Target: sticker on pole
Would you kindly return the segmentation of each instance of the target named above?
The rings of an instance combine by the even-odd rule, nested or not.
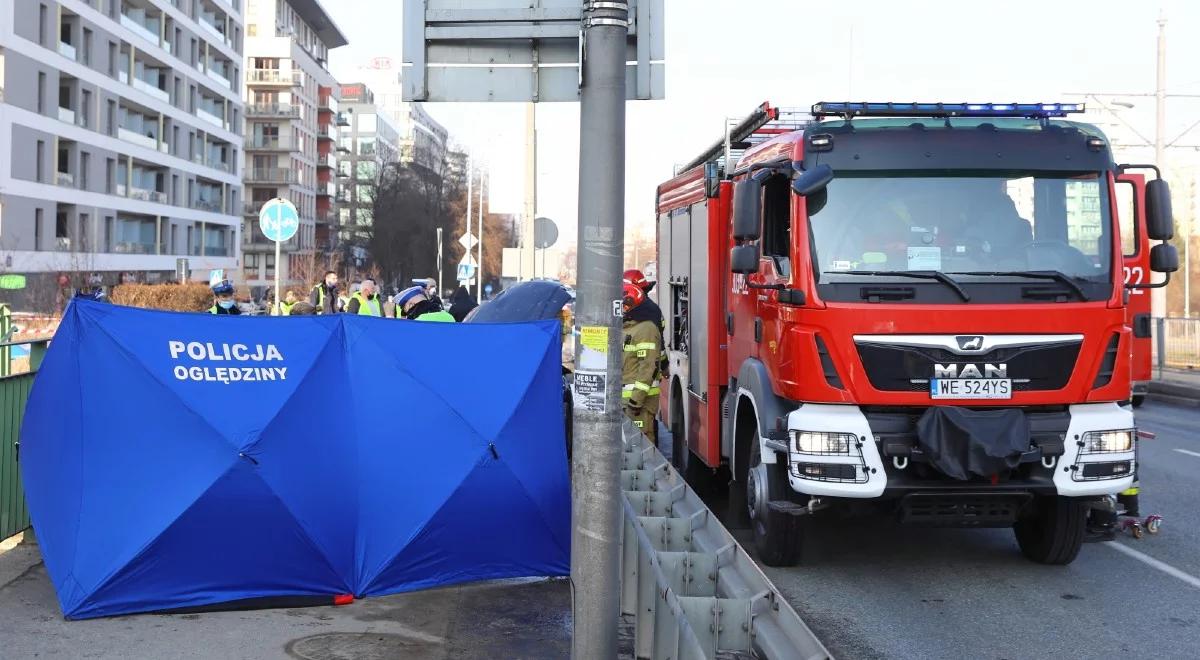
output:
[[[595,412],[604,412],[606,405],[606,374],[602,372],[588,372],[576,371],[574,375],[574,408]]]
[[[299,225],[299,218],[297,208],[287,199],[276,198],[265,203],[261,209],[259,215],[260,227],[265,237],[272,241],[281,242],[289,240],[297,233]]]
[[[577,359],[577,367],[574,377],[574,405],[578,409],[602,413],[606,408],[607,386],[608,350],[609,327],[604,326],[583,326],[578,329],[580,340],[580,353]]]

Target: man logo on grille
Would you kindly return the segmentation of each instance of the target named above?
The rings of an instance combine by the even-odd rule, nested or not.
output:
[[[984,337],[982,336],[957,336],[956,340],[960,350],[966,351],[981,350]]]

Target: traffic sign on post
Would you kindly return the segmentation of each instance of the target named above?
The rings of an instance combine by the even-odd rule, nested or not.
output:
[[[268,239],[276,242],[287,241],[297,233],[299,226],[299,218],[297,209],[290,201],[280,198],[276,198],[265,203],[259,213],[260,226],[263,233]]]
[[[259,213],[260,226],[263,233],[268,239],[275,241],[276,245],[275,264],[275,314],[281,314],[281,297],[279,276],[281,261],[281,243],[290,239],[298,232],[299,224],[299,218],[297,208],[288,199],[276,198],[265,203]]]
[[[459,244],[463,246],[468,252],[478,243],[478,240],[469,232],[462,235],[458,240]]]

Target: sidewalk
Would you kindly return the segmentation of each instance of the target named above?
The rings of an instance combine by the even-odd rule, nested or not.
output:
[[[320,660],[405,658],[410,660],[544,658],[564,658],[570,656],[571,610],[569,582],[564,579],[531,579],[496,581],[360,600],[346,606],[168,615],[140,615],[81,621],[64,621],[35,542],[20,543],[8,551],[0,549],[0,656],[7,658],[111,658],[123,660],[158,659],[265,659]]]
[[[1154,399],[1187,406],[1200,407],[1200,370],[1196,370],[1165,368],[1160,371],[1157,367],[1154,371],[1154,379],[1149,382],[1149,392]]]

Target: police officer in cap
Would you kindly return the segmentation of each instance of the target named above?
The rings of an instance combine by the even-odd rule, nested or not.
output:
[[[211,314],[218,315],[240,315],[241,311],[237,306],[233,296],[234,292],[233,286],[226,278],[211,284],[210,286],[213,292],[215,299],[213,306],[207,311]]]

